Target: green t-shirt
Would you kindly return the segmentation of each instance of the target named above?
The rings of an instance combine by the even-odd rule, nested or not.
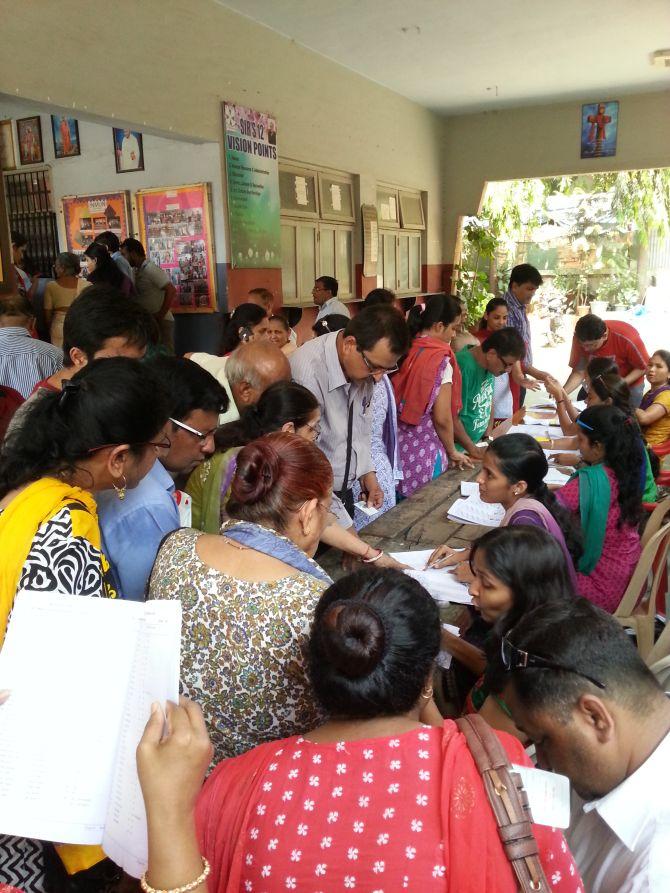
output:
[[[472,355],[472,350],[471,346],[466,346],[455,355],[461,372],[462,380],[462,407],[459,413],[459,417],[469,437],[476,445],[485,433],[490,421],[493,401],[494,383],[494,375],[480,366]],[[464,448],[459,445],[458,449],[462,452]]]

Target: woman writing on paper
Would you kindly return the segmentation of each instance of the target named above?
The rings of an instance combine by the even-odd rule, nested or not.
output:
[[[91,361],[58,391],[48,391],[31,407],[28,422],[11,429],[0,450],[0,646],[16,594],[21,589],[95,596],[117,597],[119,593],[102,546],[94,493],[114,489],[122,499],[127,488],[135,487],[155,462],[157,451],[163,444],[162,430],[167,421],[167,407],[158,382],[153,382],[140,362],[125,357]],[[20,887],[26,893],[41,893],[45,888],[45,846],[41,842],[0,836],[0,878]],[[100,890],[117,871],[98,847],[60,846],[57,851],[68,874],[77,874],[81,890]],[[52,858],[47,863],[57,867],[59,861]]]
[[[151,889],[171,890],[191,882],[197,893],[212,892],[259,890],[276,893],[292,890],[423,890],[429,893],[477,890],[485,893],[513,893],[519,886],[504,853],[482,782],[464,738],[452,720],[443,721],[432,702],[432,678],[439,645],[439,618],[436,603],[416,581],[396,571],[354,573],[329,587],[317,604],[308,645],[310,680],[326,721],[295,736],[270,742],[220,764],[200,789],[211,755],[206,729],[197,706],[187,701],[168,707],[169,736],[164,740],[162,711],[153,712],[138,751],[138,767],[147,809],[150,856],[146,879]],[[580,879],[560,833],[543,826],[532,826],[543,866],[555,876],[553,892],[578,893]],[[503,734],[498,735],[513,762],[529,764],[519,742]]]
[[[461,385],[460,372],[450,344],[462,317],[461,304],[455,297],[439,294],[428,296],[423,310],[417,305],[410,310],[408,324],[413,337],[412,346],[393,382],[398,415],[398,433],[399,451],[403,474],[400,490],[405,498],[446,470],[450,463],[458,467],[473,467],[472,460],[455,448],[453,420],[461,408]]]

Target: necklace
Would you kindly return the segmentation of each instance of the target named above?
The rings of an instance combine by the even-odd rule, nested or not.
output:
[[[225,544],[229,545],[238,550],[241,551],[249,550],[250,547],[242,544],[237,543],[234,541],[226,537],[223,537]]]

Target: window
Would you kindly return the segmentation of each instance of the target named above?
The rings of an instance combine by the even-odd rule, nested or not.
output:
[[[339,285],[338,298],[354,298],[354,274],[353,259],[355,214],[353,180],[352,176],[281,164],[280,171],[282,273],[282,289],[284,304],[313,305],[311,292],[316,278],[327,275],[337,278]]]
[[[425,228],[422,196],[419,192],[379,186],[377,192],[377,207],[379,218],[379,244],[377,286],[394,290],[398,295],[415,294],[421,290],[422,232]]]

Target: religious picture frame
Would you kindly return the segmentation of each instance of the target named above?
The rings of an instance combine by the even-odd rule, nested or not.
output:
[[[16,161],[14,144],[13,123],[11,119],[0,120],[0,170],[7,171],[16,170]]]
[[[116,168],[117,174],[140,171],[145,171],[142,132],[121,128],[113,128],[113,138]]]
[[[31,165],[44,163],[44,155],[40,115],[37,115],[16,120],[19,151],[19,157],[21,165]]]
[[[211,192],[211,183],[197,183],[186,185],[138,190],[134,195],[134,200],[140,240],[145,246],[147,257],[163,269],[176,289],[176,299],[170,311],[182,314],[211,313],[218,309]]]
[[[51,115],[51,124],[55,159],[78,156],[81,155],[81,149],[79,135],[78,121],[74,117],[55,115]]]
[[[600,101],[582,105],[581,118],[581,159],[590,158],[612,157],[616,155],[619,115],[619,101]]]

